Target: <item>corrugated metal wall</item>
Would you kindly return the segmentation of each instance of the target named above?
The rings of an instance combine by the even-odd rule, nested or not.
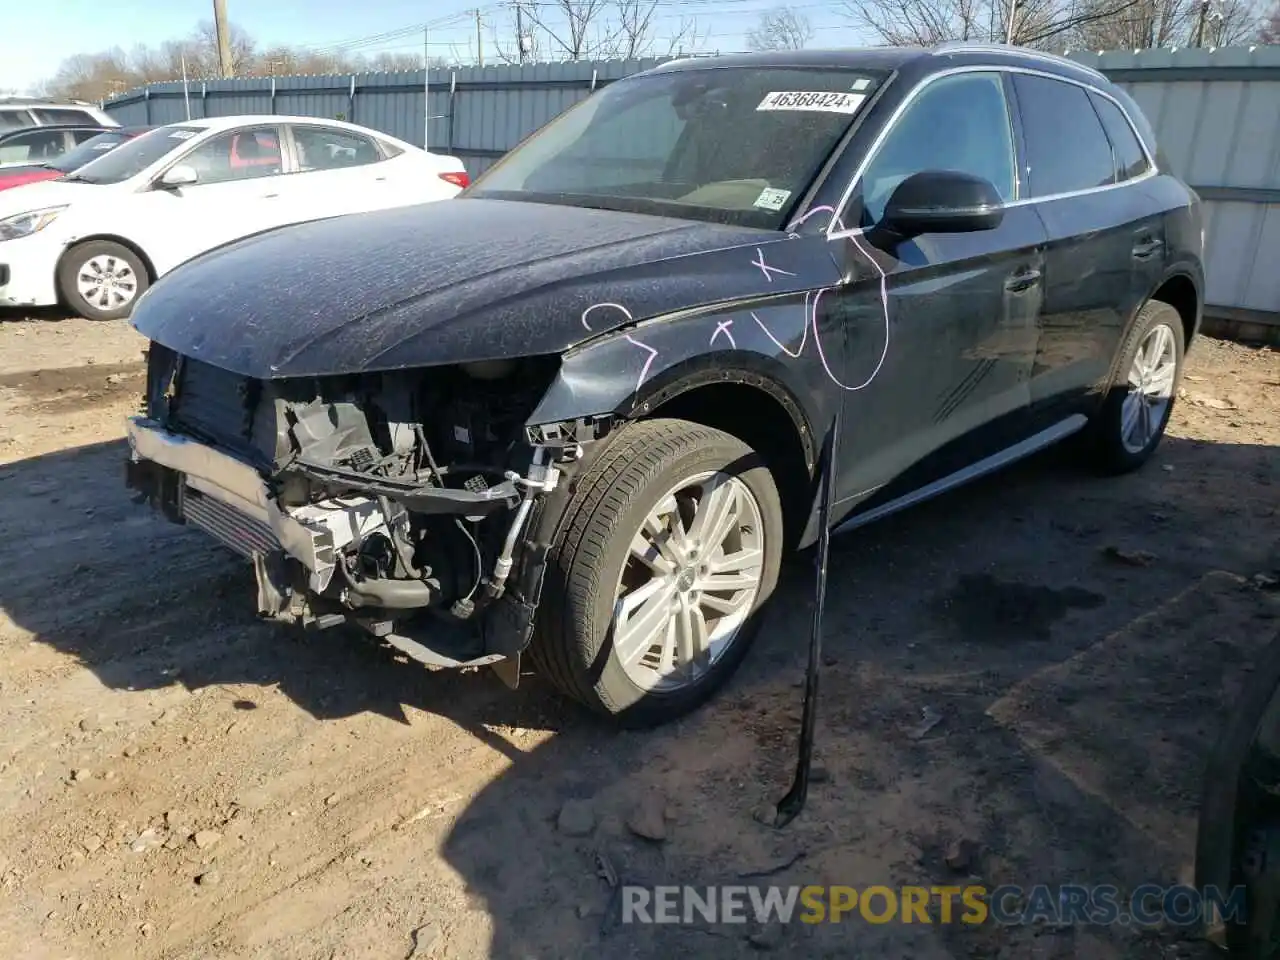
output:
[[[1207,298],[1213,314],[1229,319],[1278,324],[1280,313],[1280,46],[1244,49],[1077,53],[1072,57],[1097,68],[1128,89],[1152,121],[1172,168],[1200,192],[1207,205],[1209,241]],[[580,62],[434,69],[429,73],[430,111],[424,108],[423,72],[224,80],[190,83],[185,98],[182,83],[159,83],[114,99],[104,106],[122,123],[169,123],[192,117],[258,113],[341,117],[421,145],[429,112],[428,147],[460,156],[476,176],[505,151],[598,86],[661,63],[655,60]]]
[[[428,148],[460,157],[475,176],[522,139],[601,85],[659,64],[655,59],[432,69],[429,78],[430,111],[424,108],[424,71],[337,76],[304,76],[191,82],[185,92],[181,82],[157,83],[106,102],[105,107],[121,123],[173,123],[191,117],[269,114],[335,117],[358,123],[417,144],[424,144],[424,126],[429,114]]]
[[[1200,193],[1207,210],[1207,300],[1216,316],[1256,323],[1280,323],[1280,46],[1251,48],[1160,50],[1071,55],[1100,70],[1131,93],[1151,122],[1171,167]]]

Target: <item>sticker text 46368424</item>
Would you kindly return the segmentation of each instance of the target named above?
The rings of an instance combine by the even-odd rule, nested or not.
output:
[[[760,111],[808,111],[853,114],[861,105],[865,99],[865,94],[834,91],[780,91],[767,93],[756,109]]]

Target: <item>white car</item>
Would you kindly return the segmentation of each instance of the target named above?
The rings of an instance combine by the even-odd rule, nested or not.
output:
[[[60,101],[37,98],[0,96],[0,131],[12,130],[49,125],[85,124],[106,127],[116,127],[120,124],[101,109],[83,101]]]
[[[467,175],[459,159],[433,154],[390,136],[343,122],[303,117],[245,116],[188,121],[152,129],[64,177],[0,192],[0,307],[63,305],[80,316],[101,320],[125,317],[149,284],[182,263],[213,248],[279,226],[347,214],[449,199],[467,185]]]

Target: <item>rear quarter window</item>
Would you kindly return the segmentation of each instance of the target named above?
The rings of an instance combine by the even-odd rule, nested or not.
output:
[[[1017,74],[1013,77],[1026,143],[1028,175],[1032,197],[1043,197],[1089,189],[1115,183],[1115,173],[1110,143],[1085,89],[1073,83],[1027,74]]]
[[[1112,100],[1091,92],[1090,97],[1111,143],[1114,152],[1117,181],[1121,182],[1141,175],[1149,170],[1149,163],[1137,136],[1122,110]]]

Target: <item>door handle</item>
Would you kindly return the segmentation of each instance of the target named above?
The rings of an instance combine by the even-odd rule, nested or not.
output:
[[[1042,275],[1040,270],[1032,268],[1027,268],[1011,275],[1004,281],[1004,287],[1006,291],[1014,293],[1025,291],[1039,283]]]
[[[269,193],[261,196],[261,199],[274,199],[279,197],[279,193]]]
[[[1160,251],[1164,245],[1163,241],[1152,237],[1145,237],[1138,241],[1132,249],[1132,254],[1135,259],[1142,260],[1149,259]]]

